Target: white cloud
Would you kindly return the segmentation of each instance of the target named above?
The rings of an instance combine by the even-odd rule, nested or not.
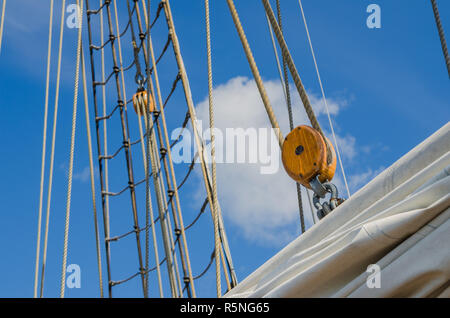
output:
[[[356,137],[349,135],[344,136],[346,137],[342,137],[338,135],[336,135],[336,140],[338,144],[339,150],[339,152],[343,160],[343,161],[347,159],[349,161],[353,160],[357,154],[356,143]],[[334,141],[330,133],[325,133],[328,139],[334,144]],[[337,149],[335,146],[335,150],[337,151]]]
[[[81,172],[74,173],[73,178],[75,180],[81,181],[82,182],[86,182],[89,180],[90,176],[90,171],[89,167],[85,167]]]
[[[312,105],[314,109],[317,114],[325,114],[326,112],[326,106],[322,97],[317,96],[313,94],[309,94],[308,96]],[[329,111],[331,115],[337,115],[340,109],[348,104],[345,100],[338,101],[330,99],[327,99],[327,103]]]
[[[226,221],[239,227],[246,239],[253,240],[261,244],[281,245],[291,241],[299,232],[298,204],[295,184],[287,175],[281,165],[277,173],[270,175],[261,175],[258,164],[218,164],[217,174],[219,198]],[[215,125],[223,131],[227,128],[251,128],[270,127],[270,123],[254,81],[244,77],[236,77],[214,89]],[[265,81],[264,84],[284,136],[289,132],[288,115],[281,85],[278,81]],[[294,123],[299,124],[310,124],[297,93],[294,88],[292,95]],[[347,158],[352,159],[356,154],[354,136],[343,137],[337,136],[338,141]],[[205,123],[209,122],[208,100],[206,98],[196,106],[198,118]],[[317,116],[325,113],[325,108],[321,99],[317,95],[309,94],[310,99]],[[329,99],[328,103],[331,113],[336,115],[346,102]],[[303,198],[307,222],[311,223],[311,214],[306,194]]]

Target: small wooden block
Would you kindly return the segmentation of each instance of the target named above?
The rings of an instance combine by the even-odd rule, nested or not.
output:
[[[148,100],[148,96],[146,91],[140,91],[142,92],[137,92],[133,97],[133,106],[136,113],[140,116],[144,115],[148,105],[148,102],[150,102],[149,112],[153,112],[154,111],[154,107],[152,95],[150,95],[150,101]]]
[[[297,127],[287,135],[282,147],[282,161],[285,169],[290,177],[304,186],[310,189],[309,181],[319,174],[319,179],[322,183],[327,180],[331,180],[334,175],[336,164],[336,158],[333,146],[329,142],[332,153],[332,159],[329,165],[327,162],[327,152],[325,142],[319,132],[308,126],[302,125]]]

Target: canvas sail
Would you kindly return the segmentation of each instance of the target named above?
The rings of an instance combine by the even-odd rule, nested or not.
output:
[[[228,293],[224,297],[450,297],[450,123],[447,124],[384,171],[335,210],[274,256]]]

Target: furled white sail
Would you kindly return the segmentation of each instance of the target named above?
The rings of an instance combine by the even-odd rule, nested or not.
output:
[[[224,297],[450,297],[450,122],[396,162],[355,194],[348,200],[273,257],[228,293]]]

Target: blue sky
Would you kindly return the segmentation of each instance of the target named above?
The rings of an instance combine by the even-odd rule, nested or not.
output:
[[[303,4],[327,97],[333,110],[333,119],[343,153],[343,161],[353,193],[403,155],[448,122],[450,94],[448,77],[429,1],[360,1],[304,0]],[[3,137],[0,190],[1,210],[0,217],[0,297],[32,297],[33,288],[41,157],[49,1],[8,0],[3,43],[0,58],[0,98],[3,114],[0,118],[0,129]],[[225,164],[218,167],[218,190],[238,279],[242,280],[299,234],[294,184],[281,171],[278,175],[265,177],[255,173],[255,167]],[[248,126],[269,126],[225,0],[211,1],[212,37],[217,120],[219,127]],[[61,271],[63,230],[75,63],[76,30],[65,27],[59,116],[51,213],[45,297],[58,297]],[[80,93],[78,118],[68,263],[80,264],[82,274],[82,289],[66,289],[66,297],[98,297],[98,284],[89,180],[87,175],[88,157],[82,98]],[[206,120],[207,82],[203,1],[172,0],[171,5],[182,52],[199,117]],[[256,0],[236,0],[236,5],[280,124],[286,134],[287,120],[270,39],[261,2]],[[297,0],[283,0],[282,7],[286,39],[303,81],[319,114],[319,120],[326,131],[330,129],[320,103],[320,91]],[[194,275],[200,273],[209,260],[213,245],[209,210],[187,234]],[[138,269],[134,238],[130,237],[112,245],[113,280],[124,279]],[[190,181],[184,186],[181,198],[185,223],[189,223],[196,215],[205,196],[198,166]],[[126,232],[132,227],[129,197],[111,200],[111,228],[114,236]],[[179,127],[187,109],[180,85],[167,108],[169,130]],[[52,124],[60,9],[60,1],[55,1],[52,60],[49,123]],[[170,48],[159,69],[163,96],[167,95],[176,73],[173,55]],[[126,183],[123,157],[110,165],[111,191],[117,191]],[[213,270],[196,282],[198,296],[215,297],[215,278]],[[115,296],[141,297],[140,280],[136,279],[115,288]],[[375,2],[381,7],[381,29],[368,29],[366,7]],[[153,32],[155,51],[160,52],[168,34],[164,19],[160,19]],[[438,1],[445,32],[450,34],[450,2]],[[137,181],[143,176],[141,154],[135,147],[133,157]],[[294,123],[307,124],[295,91]],[[119,129],[111,130],[109,149],[113,150],[120,144]],[[132,141],[138,137],[136,117],[131,109],[129,115]],[[141,225],[144,219],[144,192],[137,192]],[[132,61],[129,38],[124,38],[124,61]],[[123,27],[127,12],[123,2],[119,1],[119,18]],[[134,74],[127,76],[127,97],[136,89],[132,79]],[[184,176],[187,164],[175,165],[178,181]],[[114,86],[108,86],[108,108],[115,99]],[[151,277],[151,296],[158,296],[154,273]],[[342,179],[339,172],[335,179],[343,192]],[[89,74],[90,110],[93,106]],[[86,28],[82,37],[87,44]],[[98,32],[93,32],[98,44]],[[306,224],[312,225],[309,215]],[[110,123],[117,128],[118,121]],[[165,296],[170,294],[166,285]]]

